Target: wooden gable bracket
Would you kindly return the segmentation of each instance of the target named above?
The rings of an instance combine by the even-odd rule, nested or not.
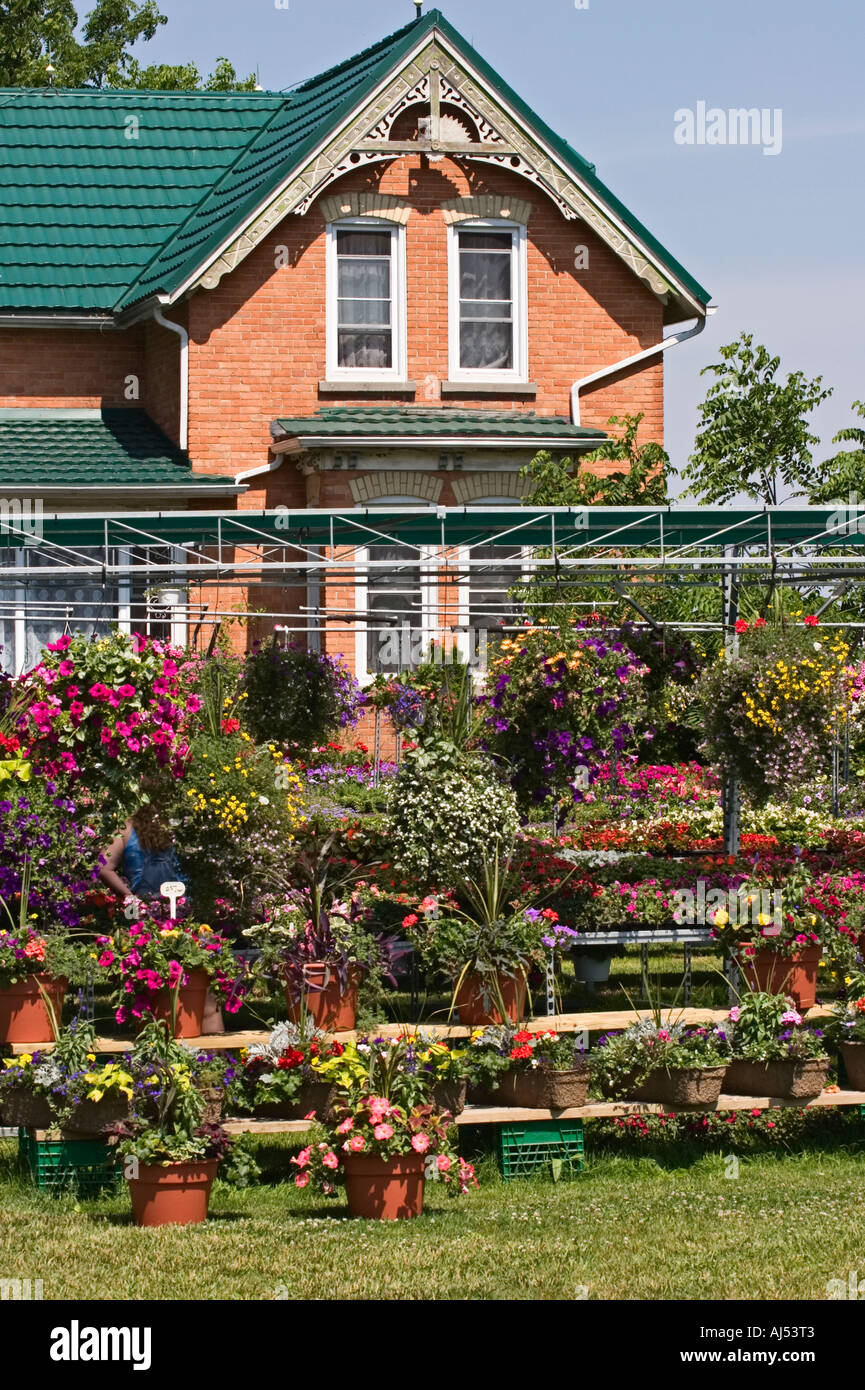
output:
[[[214,289],[288,214],[306,215],[325,190],[347,173],[409,153],[423,153],[434,159],[448,156],[473,159],[505,168],[539,187],[569,221],[584,221],[663,302],[678,294],[667,277],[606,206],[507,107],[479,76],[472,73],[438,36],[430,40],[371,96],[266,202],[195,277],[185,290]],[[430,135],[415,141],[390,141],[390,132],[402,111],[420,104],[429,107]],[[461,108],[480,135],[480,141],[442,140],[442,106]]]

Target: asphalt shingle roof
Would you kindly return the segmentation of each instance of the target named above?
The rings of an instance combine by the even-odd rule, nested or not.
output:
[[[567,418],[519,411],[464,410],[448,407],[334,407],[322,408],[313,416],[280,418],[274,422],[283,436],[301,438],[306,436],[339,438],[348,437],[402,437],[406,438],[445,437],[527,438],[561,438],[563,442],[582,439],[604,439],[608,436],[602,431],[590,427],[573,425]]]
[[[76,492],[83,488],[104,489],[106,494],[126,490],[184,490],[197,495],[209,487],[223,490],[236,487],[233,478],[193,472],[185,454],[170,442],[145,412],[137,409],[106,409],[101,411],[0,409],[0,491],[12,489],[62,489]]]

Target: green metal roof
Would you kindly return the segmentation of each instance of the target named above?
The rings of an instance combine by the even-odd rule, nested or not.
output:
[[[0,305],[8,310],[118,312],[157,292],[170,294],[183,285],[383,79],[396,70],[418,41],[438,30],[497,89],[518,114],[703,304],[710,296],[598,179],[592,166],[538,117],[435,9],[360,54],[286,93],[187,93],[52,89],[0,89]]]
[[[120,491],[183,492],[194,495],[210,489],[223,496],[240,492],[233,478],[194,473],[185,454],[174,446],[142,409],[75,410],[0,409],[0,495],[24,492],[39,496],[59,492],[80,493],[83,488],[110,494]]]
[[[275,437],[302,438],[307,437],[340,439],[427,438],[457,438],[527,439],[561,439],[564,444],[574,440],[599,441],[609,438],[605,432],[589,427],[575,426],[565,417],[539,415],[534,412],[418,407],[334,407],[321,408],[311,416],[276,419],[271,429]]]
[[[119,517],[105,513],[45,514],[42,520],[46,542],[72,546],[130,545],[136,528],[149,538],[167,543],[206,545],[211,563],[223,552],[226,566],[237,565],[234,547],[260,547],[264,542],[281,547],[297,547],[299,555],[309,557],[311,546],[364,546],[389,538],[415,545],[452,547],[490,544],[491,540],[554,550],[565,565],[594,547],[604,555],[586,556],[586,563],[621,568],[622,552],[653,549],[657,555],[643,564],[676,563],[679,550],[686,547],[711,547],[714,557],[704,560],[716,566],[722,562],[721,547],[751,547],[784,560],[787,547],[817,546],[839,548],[862,547],[865,537],[854,522],[849,535],[827,534],[827,525],[837,524],[838,508],[796,506],[771,508],[714,506],[553,508],[493,507],[381,506],[349,510],[125,512]],[[683,563],[700,563],[700,555],[691,550]],[[23,544],[23,537],[8,537],[8,545]],[[865,528],[865,507],[860,514]]]

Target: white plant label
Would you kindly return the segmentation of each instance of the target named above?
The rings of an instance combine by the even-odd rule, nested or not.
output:
[[[168,898],[170,906],[170,914],[172,918],[176,918],[176,906],[177,900],[185,895],[186,887],[184,883],[177,881],[169,881],[161,884],[160,889],[161,896]]]

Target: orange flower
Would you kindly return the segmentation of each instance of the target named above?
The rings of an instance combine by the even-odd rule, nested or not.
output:
[[[25,956],[31,959],[35,959],[41,961],[45,960],[45,954],[46,944],[43,939],[29,941],[24,949]]]

